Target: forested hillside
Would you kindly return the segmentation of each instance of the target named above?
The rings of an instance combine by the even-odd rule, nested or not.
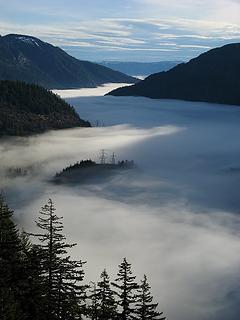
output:
[[[144,80],[132,86],[116,89],[108,94],[118,96],[142,96],[157,99],[174,99],[194,101],[200,101],[212,103],[218,103],[236,105],[240,105],[240,43],[233,43],[222,47],[213,49],[191,60],[187,63],[180,64],[168,71],[154,74],[148,77]]]
[[[25,135],[44,132],[44,131],[54,129],[60,129],[76,127],[86,127],[90,126],[90,123],[81,119],[72,106],[71,106],[59,97],[47,90],[39,86],[27,84],[22,82],[8,81],[0,81],[0,135]]]

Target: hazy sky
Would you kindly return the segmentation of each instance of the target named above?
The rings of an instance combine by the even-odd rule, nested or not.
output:
[[[6,1],[0,0],[0,34],[15,33],[21,33],[34,35],[61,47],[76,57],[91,60],[129,60],[136,61],[183,60],[187,60],[210,48],[228,43],[240,41],[240,0],[123,0],[119,1],[109,0],[71,0],[67,1],[59,0],[40,0],[36,1],[32,0],[21,1],[17,0]]]
[[[17,0],[6,1],[0,0],[0,34],[15,33],[31,34],[41,38],[65,49],[71,54],[82,59],[97,60],[123,60],[154,61],[176,59],[188,59],[213,47],[228,43],[240,41],[240,0],[115,0],[71,0],[67,1],[59,0],[40,0],[36,1],[32,0],[21,1]]]

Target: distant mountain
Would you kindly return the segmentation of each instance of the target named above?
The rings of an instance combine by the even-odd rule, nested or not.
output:
[[[0,80],[18,80],[41,85],[45,87],[58,89],[69,88],[94,87],[107,83],[135,83],[136,79],[126,75],[97,64],[85,61],[81,61],[69,55],[61,49],[32,36],[11,34],[1,37],[0,35]]]
[[[213,49],[186,63],[183,63],[166,72],[154,74],[133,86],[120,88],[109,93],[110,95],[121,96],[141,96],[160,99],[175,99],[216,103],[231,104],[240,105],[240,43],[226,45],[220,48]]]
[[[131,76],[147,76],[153,73],[155,73],[169,70],[178,64],[182,62],[183,61],[172,61],[150,62],[130,62],[110,61],[104,61],[99,63],[114,70],[122,72]]]
[[[7,135],[27,135],[37,133],[41,133],[47,130],[56,129],[60,129],[76,127],[89,127],[90,123],[81,119],[72,106],[50,91],[36,85],[27,84],[22,82],[8,81],[0,81],[0,136]]]

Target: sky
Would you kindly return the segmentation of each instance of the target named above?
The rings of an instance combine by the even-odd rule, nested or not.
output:
[[[123,0],[119,1],[109,0],[70,0],[66,1],[60,0],[40,0],[36,1],[32,0],[21,1],[17,0],[6,1],[0,0],[0,34],[19,33],[33,35],[60,47],[72,55],[83,60],[100,61],[114,60],[123,61],[141,61],[188,60],[214,47],[234,42],[240,42],[240,0]]]

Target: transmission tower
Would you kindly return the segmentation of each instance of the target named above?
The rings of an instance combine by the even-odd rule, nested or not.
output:
[[[99,156],[100,162],[100,164],[105,164],[106,163],[107,155],[106,151],[103,149],[100,151],[100,158]]]
[[[116,163],[116,156],[114,152],[112,154],[111,160],[111,164],[115,165]]]

